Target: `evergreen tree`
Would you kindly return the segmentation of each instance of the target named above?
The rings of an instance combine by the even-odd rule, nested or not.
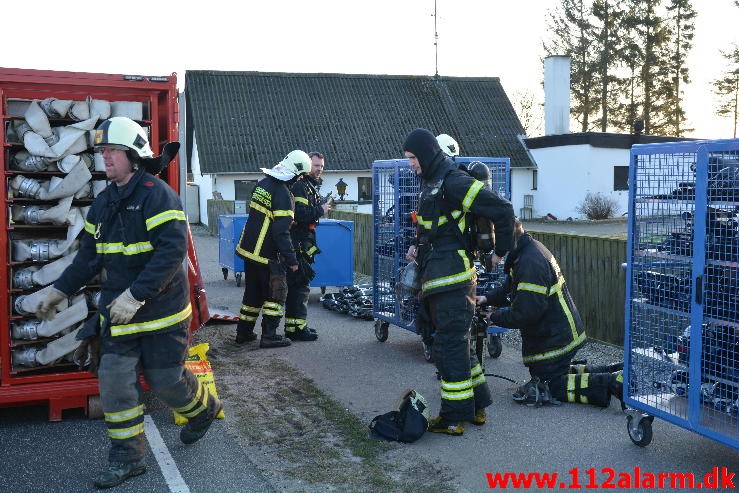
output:
[[[721,50],[721,54],[727,60],[727,67],[723,74],[720,78],[713,81],[714,92],[718,97],[719,106],[716,108],[715,113],[720,116],[733,118],[733,137],[736,138],[737,134],[737,122],[739,118],[738,110],[739,106],[739,47],[735,43],[730,50],[726,51]]]
[[[600,105],[600,131],[605,132],[613,125],[610,119],[609,107],[613,106],[613,101],[618,99],[618,95],[623,86],[623,81],[616,75],[619,57],[619,53],[624,50],[622,21],[623,17],[622,0],[593,0],[592,13],[597,23],[594,27],[598,40],[599,52],[597,58],[597,71],[600,90],[598,101]]]
[[[694,20],[697,14],[692,5],[692,0],[671,0],[666,7],[669,17],[669,23],[671,27],[671,52],[669,56],[669,65],[670,77],[673,88],[670,93],[671,97],[669,101],[666,115],[668,132],[675,136],[681,136],[687,131],[692,131],[683,126],[686,120],[686,116],[681,104],[683,94],[681,83],[690,83],[689,71],[686,65],[686,58],[691,48],[694,35]]]

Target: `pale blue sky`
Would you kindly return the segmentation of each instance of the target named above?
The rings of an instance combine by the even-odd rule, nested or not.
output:
[[[164,75],[177,71],[181,88],[186,69],[429,75],[435,73],[433,0],[372,0],[364,2],[333,0],[264,0],[187,2],[170,0],[127,0],[121,3],[84,0],[22,0],[3,2],[3,53],[0,64],[5,67],[151,75]],[[438,0],[439,68],[440,75],[499,77],[509,95],[525,90],[543,98],[541,59],[547,9],[560,3],[556,0]],[[739,10],[732,0],[694,0],[699,17],[696,23],[695,47],[689,59],[693,82],[685,91],[689,124],[696,128],[695,136],[706,138],[732,137],[732,121],[715,117],[710,82],[719,75],[722,61],[718,50],[738,41]]]

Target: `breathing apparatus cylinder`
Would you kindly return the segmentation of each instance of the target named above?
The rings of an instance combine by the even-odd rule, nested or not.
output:
[[[492,270],[491,257],[491,253],[495,246],[495,236],[494,225],[488,218],[476,215],[471,223],[472,243],[472,247],[477,254],[478,258],[488,272]],[[467,172],[476,179],[483,182],[484,186],[490,190],[492,189],[492,175],[489,167],[480,161],[473,161],[467,165]]]

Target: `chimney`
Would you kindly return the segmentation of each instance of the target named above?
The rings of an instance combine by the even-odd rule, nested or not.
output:
[[[570,66],[571,62],[569,56],[555,55],[544,58],[544,83],[545,101],[544,105],[545,135],[552,135],[569,133],[570,108]]]

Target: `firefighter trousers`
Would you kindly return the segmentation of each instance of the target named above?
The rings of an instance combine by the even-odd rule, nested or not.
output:
[[[237,334],[253,333],[257,318],[261,311],[262,317],[262,337],[270,338],[274,336],[284,313],[284,306],[287,294],[287,285],[285,271],[279,264],[271,265],[266,265],[254,262],[249,262],[246,268],[245,281],[245,287],[239,319],[237,326]]]
[[[288,288],[285,306],[285,334],[294,333],[298,331],[303,330],[307,327],[307,305],[310,292],[309,282],[307,278],[298,272],[291,271],[287,273],[287,284]]]
[[[143,372],[145,380],[159,399],[172,408],[191,420],[194,425],[205,420],[217,410],[218,402],[184,365],[188,344],[187,323],[182,328],[167,333],[143,335],[131,340],[119,342],[108,336],[104,338],[98,375],[101,401],[111,446],[109,453],[109,462],[134,462],[144,458],[146,450],[146,441],[144,433],[144,407],[142,401],[142,390],[139,378],[139,371]]]
[[[555,366],[561,369],[558,375],[540,375],[541,380],[548,380],[549,389],[553,397],[562,402],[590,404],[605,407],[609,406],[616,375],[612,371],[611,365],[571,365],[572,354],[568,354],[565,358],[561,358]],[[530,367],[531,374],[535,377],[535,371]]]
[[[423,301],[424,318],[429,321],[434,332],[433,339],[432,354],[441,379],[441,409],[439,415],[444,419],[450,421],[467,421],[473,419],[476,410],[489,406],[493,401],[480,363],[470,355],[469,332],[475,307],[474,296],[475,289],[474,285],[426,296]]]

